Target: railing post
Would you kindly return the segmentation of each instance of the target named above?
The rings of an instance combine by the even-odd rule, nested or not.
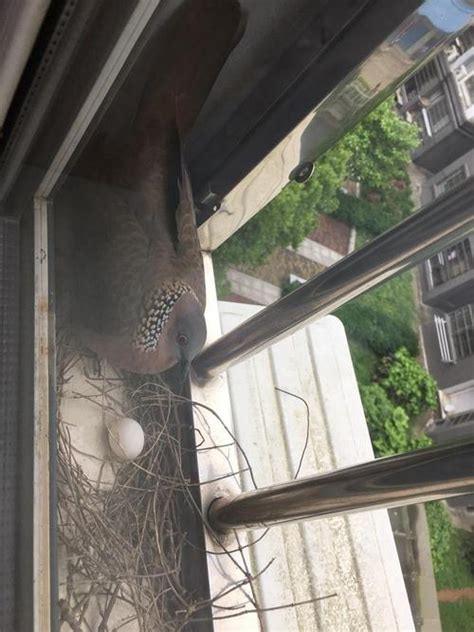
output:
[[[210,504],[208,512],[209,524],[217,532],[224,532],[229,529],[258,528],[278,524],[375,508],[393,507],[439,499],[474,492],[474,439],[469,442],[453,444],[426,449],[375,460],[321,475],[309,477],[241,494],[232,498],[218,497]]]
[[[234,364],[276,342],[310,320],[328,314],[355,297],[424,260],[457,238],[462,238],[474,229],[474,175],[455,189],[445,194],[362,248],[346,257],[313,278],[296,290],[263,310],[212,344],[197,356],[193,364],[197,377],[203,379],[218,374]]]

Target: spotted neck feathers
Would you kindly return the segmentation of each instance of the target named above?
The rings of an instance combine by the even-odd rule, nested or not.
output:
[[[162,332],[170,316],[172,310],[180,297],[187,293],[194,293],[190,286],[180,281],[177,281],[166,286],[158,288],[150,293],[147,298],[145,303],[144,312],[141,321],[134,334],[133,343],[136,348],[145,352],[150,352],[156,350]]]

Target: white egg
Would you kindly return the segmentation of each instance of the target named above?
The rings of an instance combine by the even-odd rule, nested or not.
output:
[[[145,439],[143,430],[140,424],[135,419],[123,417],[118,419],[114,422],[108,424],[108,434],[110,447],[115,456],[121,460],[132,460],[137,458],[141,453],[143,449]]]

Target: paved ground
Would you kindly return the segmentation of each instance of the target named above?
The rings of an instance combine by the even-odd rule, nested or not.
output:
[[[349,248],[351,233],[351,227],[348,225],[325,214],[320,214],[318,228],[307,237],[337,252],[342,255],[347,255]]]
[[[308,279],[323,270],[324,266],[299,255],[297,253],[284,249],[279,249],[270,258],[266,264],[257,267],[243,266],[238,266],[242,271],[252,276],[263,280],[276,286],[281,287],[288,281],[290,274],[294,274],[304,279]]]
[[[438,600],[444,602],[454,602],[463,599],[467,599],[474,600],[474,587],[468,587],[460,589],[446,589],[438,591]]]

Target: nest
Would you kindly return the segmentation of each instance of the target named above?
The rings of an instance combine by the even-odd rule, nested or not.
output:
[[[181,447],[176,431],[179,426],[175,423],[176,407],[170,392],[158,384],[145,383],[128,392],[130,400],[140,411],[139,417],[146,436],[145,453],[135,462],[120,466],[114,465],[115,479],[110,489],[99,480],[91,481],[79,463],[67,425],[60,419],[58,437],[58,483],[59,538],[66,548],[68,557],[68,576],[67,597],[61,604],[62,618],[69,623],[74,622],[73,631],[87,625],[86,614],[93,598],[102,619],[97,630],[105,630],[113,609],[120,600],[134,610],[139,630],[177,630],[183,627],[199,605],[192,600],[181,582],[180,563],[184,540],[179,530],[180,518],[178,513],[185,503],[194,503],[194,499],[187,491],[189,482],[183,473]],[[108,391],[105,398],[110,399],[114,396]],[[104,378],[104,386],[110,387]]]
[[[74,393],[74,397],[88,400],[105,414],[134,417],[139,420],[146,436],[144,452],[137,460],[121,465],[110,459],[102,459],[95,481],[85,472],[82,464],[84,457],[100,459],[83,453],[74,445],[68,420],[62,417],[60,405],[58,415],[58,522],[59,540],[66,550],[67,570],[65,593],[59,603],[61,621],[75,631],[134,629],[142,631],[181,630],[191,621],[210,619],[212,602],[185,584],[183,577],[183,556],[186,550],[199,548],[200,544],[188,535],[186,528],[194,520],[196,531],[203,533],[204,523],[199,504],[198,488],[186,470],[187,452],[195,446],[186,447],[180,411],[191,404],[185,397],[175,395],[168,385],[156,378],[139,380],[136,376],[105,377],[99,366],[86,378],[93,394]],[[79,362],[90,366],[90,361],[79,355],[66,359],[64,353],[59,353],[58,401],[69,378],[70,369]],[[254,579],[246,568],[244,581],[228,590],[242,589]],[[117,624],[117,612],[124,614]],[[257,607],[255,598],[251,597],[252,606]],[[218,605],[220,595],[213,600]]]
[[[75,393],[74,397],[87,399],[103,413],[132,417],[139,420],[146,436],[144,452],[136,461],[120,464],[109,458],[99,459],[83,453],[74,445],[68,420],[62,418],[61,405],[58,414],[58,534],[66,554],[67,566],[64,590],[59,603],[61,623],[67,623],[74,632],[93,630],[99,632],[137,630],[141,632],[173,631],[196,628],[197,623],[240,616],[249,612],[257,613],[263,630],[262,610],[258,603],[253,581],[271,565],[272,560],[257,573],[251,574],[243,549],[257,542],[241,545],[237,536],[235,548],[228,550],[220,541],[221,554],[229,557],[242,576],[242,581],[232,583],[210,601],[202,586],[207,583],[200,578],[201,591],[184,580],[194,571],[189,565],[190,552],[204,556],[204,539],[195,536],[203,534],[206,527],[199,503],[199,488],[187,469],[190,461],[188,451],[218,449],[224,446],[196,448],[182,419],[183,408],[193,405],[200,416],[211,415],[222,423],[215,411],[175,394],[168,385],[158,379],[138,379],[134,376],[105,377],[100,368],[85,378],[92,394]],[[68,380],[71,367],[78,361],[90,366],[90,361],[77,353],[67,358],[60,343],[58,378],[58,401]],[[239,605],[231,608],[220,605],[222,599],[236,589],[243,595]],[[85,473],[82,463],[85,456],[99,461],[95,479]],[[314,601],[276,605],[274,609],[293,607]],[[231,471],[221,477],[238,476],[242,471]],[[229,442],[225,447],[237,442],[229,431]],[[250,474],[251,466],[242,451]]]

